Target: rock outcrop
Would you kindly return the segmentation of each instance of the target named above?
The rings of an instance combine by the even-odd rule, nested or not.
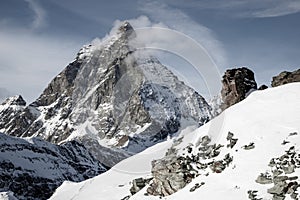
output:
[[[269,87],[264,84],[262,85],[257,89],[260,90],[264,90],[268,88]]]
[[[255,80],[254,73],[249,69],[245,67],[241,67],[243,68],[239,68],[231,69],[227,70],[223,76],[222,83],[222,88],[221,92],[222,102],[221,109],[224,110],[229,107],[245,99],[250,92],[257,89],[257,84]]]
[[[296,70],[292,72],[285,71],[280,73],[279,75],[273,77],[272,80],[272,84],[271,82],[272,87],[274,87],[282,85],[289,83],[296,82],[300,82],[300,69],[299,69],[297,70]]]
[[[274,200],[284,200],[288,195],[292,199],[298,200],[299,198],[298,188],[300,188],[300,180],[298,174],[294,171],[298,168],[300,168],[300,154],[295,151],[295,147],[293,146],[287,150],[285,154],[277,158],[272,158],[269,163],[269,167],[271,167],[271,172],[262,173],[257,177],[256,182],[260,184],[268,184],[272,185],[267,190],[268,193],[272,195]]]
[[[3,104],[0,108],[0,131],[10,135],[20,137],[37,136],[50,142],[58,144],[73,140],[80,141],[103,163],[108,166],[112,166],[121,160],[141,151],[165,139],[180,129],[183,120],[199,126],[211,119],[211,109],[203,97],[182,82],[155,58],[138,50],[131,41],[135,39],[135,31],[128,22],[121,25],[119,30],[106,41],[91,44],[83,47],[78,53],[76,59],[71,63],[58,75],[53,79],[37,100],[27,106]]]
[[[167,196],[172,194],[181,189],[192,180],[195,176],[192,170],[191,162],[183,157],[169,156],[162,159],[152,161],[152,169],[153,181],[147,189],[147,193],[151,195],[158,196]]]
[[[22,139],[13,137],[0,133],[0,192],[6,192],[10,191],[19,199],[46,199],[50,197],[57,187],[59,187],[66,180],[77,182],[93,177],[107,170],[103,165],[90,154],[84,146],[75,141],[68,142],[60,146],[52,144],[36,138]]]
[[[172,194],[183,188],[195,178],[201,174],[209,174],[210,172],[217,173],[222,173],[230,164],[234,160],[230,154],[226,154],[224,158],[216,160],[220,153],[222,147],[225,146],[218,144],[211,144],[211,140],[209,136],[203,136],[199,142],[197,146],[188,146],[184,148],[184,152],[181,156],[177,154],[176,146],[181,143],[180,138],[174,142],[173,146],[169,149],[164,158],[152,161],[152,170],[151,170],[153,178],[150,185],[147,189],[147,194],[157,196],[167,196]],[[202,182],[200,183],[196,183],[190,190],[191,193],[206,183]],[[231,136],[233,137],[233,133]]]

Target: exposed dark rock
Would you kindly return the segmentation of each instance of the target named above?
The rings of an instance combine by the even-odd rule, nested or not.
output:
[[[260,90],[264,90],[268,88],[268,86],[267,86],[263,84],[264,85],[262,85],[257,89]]]
[[[220,173],[226,168],[225,164],[221,161],[216,161],[211,165],[210,166],[211,170],[216,173]]]
[[[210,144],[211,140],[209,136],[204,136],[199,139],[196,146],[190,145],[184,148],[185,152],[182,156],[177,155],[176,147],[181,139],[174,141],[173,145],[168,151],[165,157],[161,159],[152,161],[152,171],[153,181],[147,189],[147,193],[150,195],[159,196],[167,196],[172,194],[176,192],[180,189],[184,187],[189,183],[197,176],[204,171],[208,174],[206,170],[210,168],[213,172],[220,173],[233,161],[233,157],[229,154],[226,154],[224,158],[216,161],[214,160],[220,153],[220,149],[224,146],[222,145]],[[192,192],[201,187],[204,183],[193,185],[193,187],[189,190]]]
[[[265,174],[261,173],[255,181],[260,184],[269,184],[273,183],[272,176],[267,173]]]
[[[257,192],[259,191],[254,191],[250,190],[246,193],[248,193],[248,198],[251,200],[262,200],[262,198],[257,198]]]
[[[202,182],[200,183],[202,184],[196,183],[190,190],[190,192],[194,192],[195,190],[199,188],[206,183]]]
[[[246,150],[250,150],[255,148],[255,144],[252,142],[247,145],[244,145],[242,148]]]
[[[294,136],[298,134],[297,132],[293,132],[288,134],[290,135],[288,136]]]
[[[221,106],[222,110],[224,110],[229,107],[245,99],[249,92],[250,92],[257,89],[257,85],[254,77],[254,73],[249,69],[245,67],[240,68],[232,69],[226,71],[223,77],[222,82],[223,86],[222,87],[221,94],[223,103]]]
[[[18,106],[26,106],[26,102],[21,95],[15,95],[17,96],[10,97],[5,100],[1,105],[8,105],[13,106],[11,105]]]
[[[233,138],[234,134],[230,132],[229,131],[226,139],[229,141],[229,144],[227,144],[228,149],[229,148],[233,148],[236,144],[238,140],[237,138]]]
[[[300,184],[298,176],[288,176],[294,173],[296,168],[300,168],[300,165],[297,164],[300,163],[300,158],[299,154],[295,151],[295,147],[293,146],[287,150],[285,154],[277,158],[271,158],[269,165],[272,169],[271,173],[260,174],[256,181],[257,183],[262,184],[273,184],[273,186],[266,191],[273,195],[272,200],[284,200],[288,194],[293,199],[299,199],[299,195],[297,191],[300,186]]]
[[[136,178],[138,179],[134,179],[132,183],[132,187],[130,189],[131,194],[133,195],[138,192],[146,186],[146,184],[148,184],[149,183],[151,179],[150,179]]]
[[[299,69],[297,70],[296,70],[292,72],[285,71],[280,73],[279,75],[273,77],[272,80],[272,84],[271,82],[272,87],[275,87],[289,83],[295,82],[299,82],[300,80],[300,69]]]
[[[129,200],[130,198],[129,194],[128,196],[126,196],[120,200]]]
[[[147,193],[151,195],[158,196],[166,196],[170,195],[174,193],[185,186],[190,182],[195,175],[191,169],[192,169],[188,160],[183,157],[178,157],[170,157],[159,160],[152,161],[152,169],[153,181],[147,189]]]
[[[280,144],[285,145],[291,142],[284,140],[282,140],[284,141]]]

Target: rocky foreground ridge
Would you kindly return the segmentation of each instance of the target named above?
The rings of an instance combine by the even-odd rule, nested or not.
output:
[[[227,109],[218,116],[199,128],[195,127],[188,127],[180,132],[178,136],[147,149],[119,163],[106,172],[85,182],[77,183],[65,183],[57,189],[51,199],[82,199],[91,194],[96,194],[89,199],[104,197],[108,200],[121,199],[128,200],[188,199],[225,199],[238,200],[242,199],[261,200],[276,200],[299,199],[300,185],[299,129],[299,116],[300,109],[298,100],[300,96],[300,83],[291,83],[279,87],[271,88],[261,91],[254,91],[243,101]],[[100,192],[99,187],[103,188]]]
[[[243,68],[238,68],[230,69],[226,70],[226,71],[222,78],[222,84],[221,97],[222,99],[221,110],[224,110],[229,107],[245,99],[249,93],[257,89],[257,84],[255,80],[254,73],[249,69],[245,67],[241,67]]]

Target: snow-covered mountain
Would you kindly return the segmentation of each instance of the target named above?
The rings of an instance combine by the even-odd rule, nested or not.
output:
[[[188,121],[191,125],[201,126],[211,118],[211,109],[203,97],[182,82],[155,58],[146,54],[134,45],[135,32],[129,23],[125,22],[115,33],[110,35],[105,41],[95,42],[82,48],[77,55],[76,59],[71,63],[57,76],[51,82],[38,99],[29,105],[14,103],[15,99],[11,99],[0,106],[0,131],[13,136],[24,137],[32,136],[41,138],[53,143],[60,144],[67,141],[76,140],[82,142],[101,162],[108,166],[112,166],[121,160],[141,151],[165,139],[179,130]]]
[[[106,168],[100,164],[98,160],[93,157],[83,145],[75,141],[68,142],[60,146],[52,144],[36,138],[29,138],[23,139],[10,136],[0,133],[0,192],[6,192],[10,191],[14,194],[10,194],[20,199],[47,199],[53,194],[54,190],[66,180],[78,182],[95,176],[106,171]],[[2,193],[3,198],[6,197]],[[8,198],[11,195],[7,194]],[[0,199],[2,198],[0,194]]]
[[[104,199],[108,200],[125,199],[135,200],[146,199],[167,199],[208,199],[212,200],[221,199],[239,200],[243,199],[260,200],[299,199],[300,187],[300,106],[299,102],[300,96],[300,83],[292,83],[286,85],[253,92],[243,101],[227,109],[223,113],[200,128],[196,126],[190,126],[182,129],[177,137],[155,145],[119,163],[105,173],[96,177],[80,183],[64,182],[62,186],[57,189],[51,199]]]

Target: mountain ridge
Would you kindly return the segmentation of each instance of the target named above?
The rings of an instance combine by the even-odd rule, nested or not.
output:
[[[79,182],[95,176],[106,171],[108,169],[99,163],[87,150],[83,145],[75,141],[68,142],[60,146],[49,143],[37,138],[19,138],[10,136],[0,133],[0,145],[1,149],[0,154],[0,191],[3,192],[11,191],[17,199],[46,199],[50,197],[56,188],[62,184],[65,180]]]
[[[204,124],[212,117],[211,108],[202,96],[179,80],[168,68],[162,65],[156,58],[145,53],[133,46],[135,35],[134,30],[128,22],[124,22],[115,33],[110,35],[105,41],[98,42],[82,47],[74,60],[57,76],[52,80],[37,100],[27,106],[19,105],[16,109],[5,106],[0,107],[0,114],[4,116],[0,123],[0,131],[19,137],[39,137],[53,143],[59,144],[71,140],[76,140],[81,142],[104,164],[111,167],[119,161],[145,149],[165,139],[178,131],[183,121],[189,121],[199,126]]]

